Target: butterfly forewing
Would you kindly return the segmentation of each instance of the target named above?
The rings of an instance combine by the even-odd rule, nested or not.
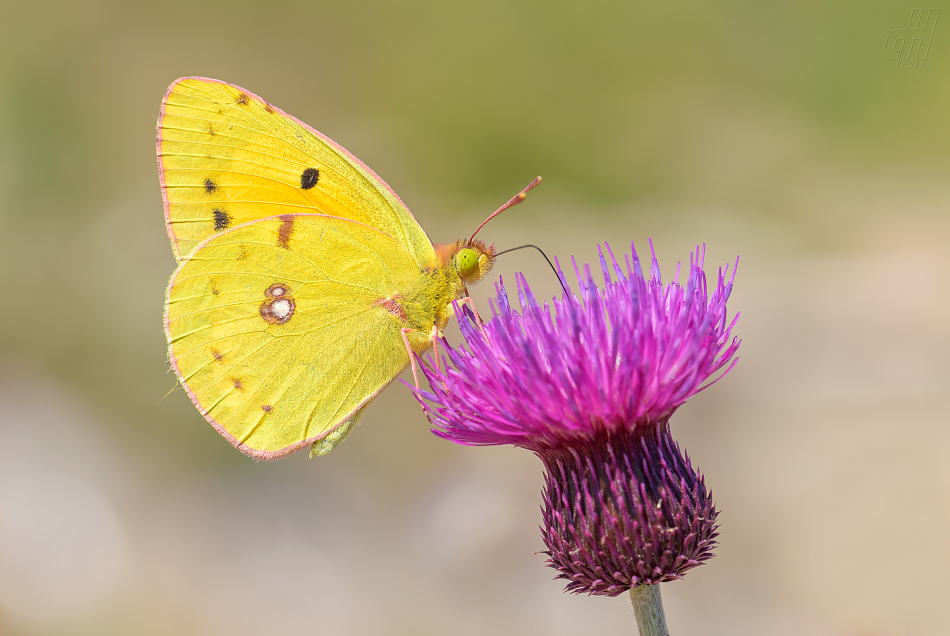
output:
[[[185,258],[201,241],[244,222],[285,214],[314,212],[361,222],[393,237],[420,266],[434,260],[433,246],[420,226],[388,186],[356,158],[329,139],[248,91],[223,82],[201,78],[185,78],[174,83],[166,94],[159,122],[157,146],[168,230],[177,259]]]

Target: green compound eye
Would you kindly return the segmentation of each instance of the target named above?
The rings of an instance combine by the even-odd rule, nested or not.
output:
[[[474,273],[478,270],[478,255],[474,250],[467,248],[462,248],[457,254],[455,258],[456,266],[462,276],[468,276]]]

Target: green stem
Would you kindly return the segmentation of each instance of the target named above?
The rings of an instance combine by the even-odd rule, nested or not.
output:
[[[639,630],[640,636],[669,636],[664,613],[659,585],[638,585],[630,589],[630,595]]]

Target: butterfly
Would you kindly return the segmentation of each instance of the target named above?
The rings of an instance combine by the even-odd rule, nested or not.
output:
[[[205,419],[238,450],[256,459],[275,459],[310,445],[312,455],[326,455],[356,426],[367,404],[438,337],[453,314],[453,301],[468,299],[467,286],[486,276],[496,256],[495,248],[473,238],[435,246],[395,192],[365,164],[332,140],[243,88],[213,79],[190,77],[176,80],[164,95],[157,133],[157,154],[167,230],[178,265],[167,287],[164,322],[171,366],[188,395]],[[523,200],[538,178],[488,218]]]

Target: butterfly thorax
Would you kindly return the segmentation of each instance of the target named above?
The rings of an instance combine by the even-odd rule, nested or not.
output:
[[[424,270],[415,288],[405,292],[399,302],[404,324],[415,332],[409,336],[414,349],[423,349],[428,346],[432,327],[435,326],[441,332],[453,314],[452,302],[463,296],[464,285],[454,267],[437,267]]]
[[[465,242],[460,240],[450,244],[435,244],[436,260],[422,268],[421,275],[413,287],[385,301],[388,310],[399,318],[412,332],[408,337],[413,349],[420,352],[431,344],[430,338],[433,325],[441,332],[454,314],[453,302],[467,296],[467,285],[476,282],[486,274],[492,265],[494,251],[493,247],[487,247],[479,241]]]

